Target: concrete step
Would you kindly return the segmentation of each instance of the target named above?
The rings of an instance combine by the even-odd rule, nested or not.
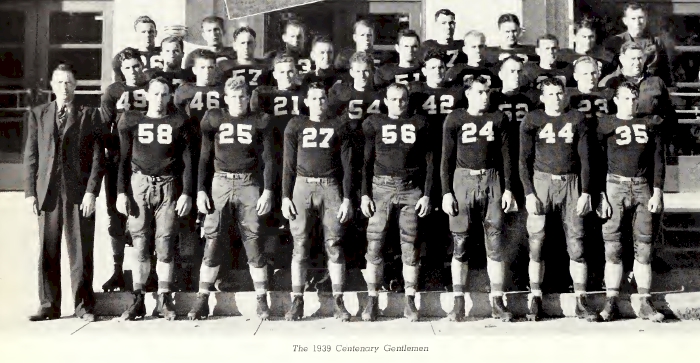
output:
[[[214,292],[209,299],[210,311],[213,316],[241,316],[256,319],[256,292],[240,292],[234,293]],[[661,293],[653,295],[653,304],[668,317],[686,320],[700,319],[700,292],[692,293]],[[422,317],[443,318],[453,309],[453,293],[433,292],[424,292],[416,294],[416,303]],[[102,316],[117,316],[127,309],[133,299],[131,293],[96,293],[95,314]],[[575,295],[571,293],[565,294],[545,294],[543,301],[543,307],[546,317],[575,317]],[[305,292],[304,297],[304,317],[331,317],[333,312],[333,297],[329,292]],[[490,318],[491,310],[488,293],[469,293],[465,296],[467,316],[473,318]],[[404,295],[400,293],[383,293],[379,294],[380,316],[395,318],[403,317]],[[273,316],[282,317],[292,302],[290,292],[268,292],[268,300]],[[522,317],[527,313],[528,297],[527,293],[505,293],[505,303],[516,317]],[[359,317],[364,307],[367,296],[367,292],[344,292],[345,306],[352,316]],[[621,314],[626,318],[636,318],[641,300],[638,294],[631,295],[621,295],[620,306]],[[178,315],[186,315],[196,299],[196,293],[174,293],[175,308]],[[590,294],[589,303],[598,311],[603,309],[605,294]],[[157,295],[149,292],[146,296],[146,307],[149,312],[155,312]]]

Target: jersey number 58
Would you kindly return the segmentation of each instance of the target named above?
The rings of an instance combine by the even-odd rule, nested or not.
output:
[[[154,126],[153,124],[138,124],[138,138],[140,143],[145,144],[149,144],[155,140],[160,144],[171,144],[172,140],[172,126],[168,124],[161,124],[156,128],[155,137],[153,132]]]

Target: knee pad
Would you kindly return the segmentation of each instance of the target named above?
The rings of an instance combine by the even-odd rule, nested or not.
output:
[[[492,233],[488,233],[485,237],[485,245],[487,257],[492,260],[496,262],[502,262],[503,258],[503,250],[502,235],[500,231],[496,231]]]
[[[206,267],[214,268],[220,265],[220,257],[218,256],[207,256],[205,255],[202,262]]]
[[[650,264],[651,262],[652,245],[649,243],[635,243],[635,260],[642,264]]]
[[[453,259],[463,263],[467,261],[467,246],[468,234],[464,233],[454,233],[453,231],[452,236],[454,248],[453,251]]]
[[[404,265],[411,266],[417,266],[418,264],[418,257],[419,253],[417,248],[413,248],[413,250],[402,250],[402,262]]]
[[[253,267],[254,268],[262,268],[266,266],[266,261],[263,255],[259,255],[251,258],[249,256],[248,261],[249,266]]]
[[[342,249],[339,247],[334,247],[332,248],[328,248],[328,262],[330,263],[339,264],[343,264],[345,261]]]
[[[645,234],[637,233],[635,232],[633,236],[635,244],[651,244],[652,242],[652,234]]]
[[[169,263],[173,261],[173,257],[174,253],[173,252],[174,248],[173,247],[174,241],[172,237],[162,237],[156,239],[156,253],[158,261],[164,263]]]
[[[584,256],[583,258],[584,253],[583,242],[581,239],[576,238],[569,241],[567,247],[570,260],[580,263],[585,263]]]
[[[618,241],[610,242],[606,241],[604,245],[605,251],[605,258],[606,262],[617,264],[621,264],[622,262],[621,258],[622,254],[622,243]]]

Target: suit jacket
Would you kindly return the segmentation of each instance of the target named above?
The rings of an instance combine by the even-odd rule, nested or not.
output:
[[[673,81],[667,52],[664,44],[660,37],[650,35],[647,31],[644,36],[640,37],[635,41],[644,51],[646,58],[645,66],[647,71],[652,74],[658,76],[669,86]],[[619,54],[622,47],[625,43],[634,41],[628,32],[624,32],[610,37],[603,42],[603,47],[615,55],[615,63],[619,64]]]
[[[99,194],[104,168],[104,149],[102,137],[102,125],[98,109],[80,105],[74,101],[69,109],[63,130],[63,141],[59,148],[65,150],[65,161],[62,165],[66,186],[66,195],[69,203],[80,204],[85,193]],[[34,107],[28,114],[28,133],[24,156],[25,178],[25,197],[36,196],[39,210],[43,210],[48,191],[52,188],[56,190],[61,180],[52,175],[55,173],[54,163],[62,161],[61,155],[56,155],[56,126],[55,122],[57,110],[56,101]]]

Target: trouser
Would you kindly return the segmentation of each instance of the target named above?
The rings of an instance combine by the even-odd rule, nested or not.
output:
[[[108,232],[110,239],[115,264],[122,264],[124,259],[124,250],[127,239],[125,234],[127,217],[118,212],[116,207],[119,154],[118,150],[108,150],[106,156],[104,182],[105,187],[107,215],[108,219]]]
[[[577,202],[580,195],[578,175],[573,174],[563,175],[556,175],[535,171],[533,181],[536,196],[542,202],[543,210],[543,215],[528,214],[527,221],[527,229],[529,237],[530,259],[536,262],[541,262],[541,252],[545,235],[545,221],[548,214],[557,213],[560,217],[563,224],[568,253],[570,260],[584,264],[583,254],[584,250],[583,243],[584,231],[583,218],[577,214]]]
[[[483,224],[487,258],[497,262],[503,262],[503,234],[505,213],[501,207],[501,201],[502,193],[499,174],[495,169],[476,170],[457,168],[453,180],[453,188],[458,207],[458,214],[450,217],[450,232],[457,234],[463,234],[467,237],[475,217],[480,219]],[[467,238],[455,238],[453,258],[460,262],[467,262]]]
[[[222,173],[216,172],[212,182],[212,196],[214,211],[206,215],[203,226],[206,239],[203,262],[208,267],[218,267],[221,262],[221,245],[228,246],[228,242],[220,239],[223,230],[224,236],[228,236],[227,231],[230,222],[235,221],[248,258],[248,264],[255,268],[265,267],[264,246],[261,240],[261,231],[264,227],[266,218],[257,215],[257,202],[261,194],[260,184],[253,174],[244,174]]]
[[[343,264],[345,260],[341,242],[343,236],[344,228],[338,219],[337,214],[342,201],[341,187],[337,180],[330,178],[312,178],[297,176],[293,191],[292,200],[298,213],[294,219],[289,221],[290,225],[290,231],[294,241],[292,260],[301,265],[307,265],[309,260],[311,241],[309,237],[316,218],[321,220],[324,239],[324,246],[330,263]]]
[[[628,214],[632,214],[632,226],[635,260],[643,264],[649,264],[651,259],[653,229],[652,214],[648,209],[648,203],[651,197],[651,190],[645,177],[635,177],[631,178],[607,174],[606,193],[612,209],[611,217],[603,225],[603,237],[605,244],[605,257],[607,262],[618,264],[622,263],[621,259],[623,250],[621,240],[622,221]]]
[[[60,265],[62,232],[65,231],[70,268],[70,277],[76,317],[92,311],[94,305],[93,280],[93,255],[95,216],[84,218],[80,209],[80,205],[67,202],[66,187],[63,182],[59,182],[57,187],[47,193],[47,199],[44,204],[43,210],[39,211],[38,219],[41,248],[39,259],[39,297],[42,308],[60,311],[61,307],[61,270]]]
[[[400,234],[401,257],[404,265],[415,266],[419,263],[419,249],[417,248],[418,214],[415,207],[423,193],[412,181],[402,178],[386,176],[374,176],[372,187],[373,200],[375,204],[375,212],[368,222],[367,233],[368,246],[366,257],[367,263],[379,265],[383,264],[382,250],[385,243],[385,238],[392,221],[397,220]]]

